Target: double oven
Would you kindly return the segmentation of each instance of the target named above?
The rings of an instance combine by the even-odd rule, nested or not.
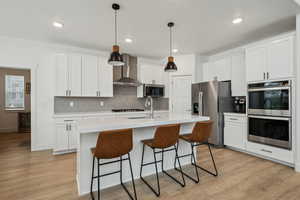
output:
[[[278,147],[286,149],[292,149],[292,81],[290,80],[283,81],[269,82],[249,84],[248,87],[248,140],[250,141],[264,144]]]

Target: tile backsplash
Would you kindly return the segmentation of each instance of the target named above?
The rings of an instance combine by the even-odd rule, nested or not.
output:
[[[55,97],[54,102],[54,112],[57,113],[80,112],[88,112],[107,111],[111,111],[112,109],[131,108],[145,109],[145,98],[137,98],[137,89],[134,87],[114,86],[114,97],[110,98],[106,97]],[[169,98],[154,98],[154,110],[168,110],[169,104]],[[102,102],[103,106],[100,106]]]

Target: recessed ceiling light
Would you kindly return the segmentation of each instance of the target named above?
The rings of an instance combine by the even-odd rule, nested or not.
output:
[[[132,43],[134,41],[130,38],[125,38],[125,42],[128,43]]]
[[[234,24],[238,24],[242,22],[244,20],[242,18],[238,17],[239,18],[235,18],[232,22]]]
[[[173,54],[174,53],[176,53],[180,50],[176,49],[172,49]]]
[[[63,28],[64,24],[60,22],[54,21],[53,24],[54,27],[59,28]]]

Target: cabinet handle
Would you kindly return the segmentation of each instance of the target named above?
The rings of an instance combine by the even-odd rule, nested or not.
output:
[[[71,96],[71,90],[69,90],[69,96]]]
[[[264,149],[261,149],[261,151],[269,153],[272,153],[272,151]]]
[[[68,90],[66,90],[66,96],[68,96]]]
[[[235,118],[234,118],[230,118],[230,120],[239,120]]]
[[[72,127],[70,123],[69,125],[69,131],[73,130],[72,129]]]
[[[66,131],[68,131],[68,124],[66,124]]]
[[[265,81],[266,76],[265,71],[263,74],[263,75]]]
[[[269,72],[267,72],[267,79],[269,79]]]
[[[100,98],[100,93],[101,95],[100,91],[98,93]]]

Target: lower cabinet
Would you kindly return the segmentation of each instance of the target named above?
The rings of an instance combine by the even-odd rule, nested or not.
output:
[[[236,150],[240,150],[243,152],[256,156],[268,159],[277,162],[290,165],[294,163],[294,155],[292,150],[288,150],[267,145],[252,142],[248,141],[247,136],[248,131],[247,128],[247,116],[244,114],[224,113],[224,119],[225,123],[224,128],[224,145],[230,148],[231,147]]]
[[[65,120],[56,123],[56,137],[55,146],[53,152],[55,154],[61,154],[66,153],[75,152],[77,148],[77,140],[78,142],[77,135],[76,124],[74,120]]]
[[[253,153],[258,155],[261,156],[267,157],[269,158],[288,163],[294,163],[294,158],[293,151],[280,148],[274,147],[267,145],[256,143],[251,142],[247,142],[247,150],[249,153]]]
[[[246,150],[247,132],[247,119],[246,115],[241,114],[237,114],[225,113],[224,116],[225,121],[224,132],[224,145],[231,147],[238,148],[236,149]]]

